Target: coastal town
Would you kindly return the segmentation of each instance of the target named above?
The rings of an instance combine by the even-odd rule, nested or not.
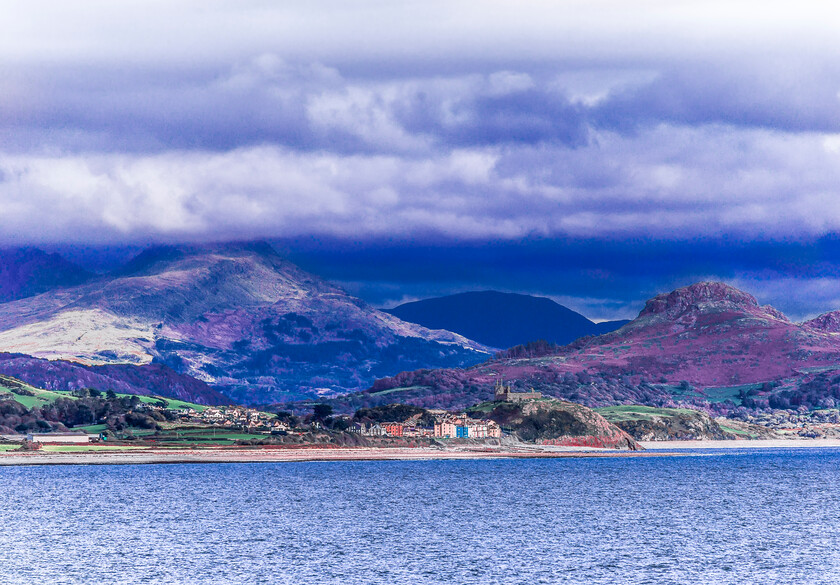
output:
[[[434,426],[423,426],[418,415],[405,421],[363,422],[346,415],[334,417],[346,422],[346,431],[368,437],[423,437],[446,438],[497,438],[502,436],[502,431],[499,425],[493,421],[472,419],[465,413],[455,414],[445,411],[429,411],[435,418]],[[296,433],[295,426],[271,414],[253,409],[240,407],[211,407],[200,411],[190,408],[181,409],[177,411],[180,422],[239,429],[252,433],[272,434]],[[315,420],[311,424],[317,428],[323,426],[320,421]],[[153,405],[146,405],[151,409],[161,408]]]

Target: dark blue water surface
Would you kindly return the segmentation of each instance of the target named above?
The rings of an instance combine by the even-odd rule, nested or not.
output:
[[[447,583],[840,583],[840,449],[798,449],[655,458],[106,466],[0,467],[0,583],[269,583],[294,584]]]

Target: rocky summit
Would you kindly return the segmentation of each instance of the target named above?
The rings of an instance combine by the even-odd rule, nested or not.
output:
[[[410,372],[377,382],[369,389],[363,402],[375,403],[385,392],[392,401],[398,396],[424,406],[462,406],[491,397],[496,380],[508,380],[521,389],[534,388],[546,394],[594,406],[637,403],[658,406],[680,404],[700,405],[712,411],[751,408],[831,407],[840,402],[840,344],[836,315],[829,314],[803,324],[793,323],[773,307],[761,306],[752,295],[722,283],[702,282],[651,298],[636,319],[612,333],[585,338],[559,348],[548,345],[511,349],[490,362],[467,369]]]
[[[0,313],[0,351],[21,353],[41,358],[70,360],[88,365],[125,364],[164,364],[179,373],[194,376],[238,402],[252,404],[337,394],[369,386],[375,379],[409,369],[473,365],[490,357],[488,348],[447,331],[433,331],[378,311],[333,285],[290,264],[265,243],[194,246],[171,246],[148,249],[115,273],[74,286],[58,288],[3,304]]]

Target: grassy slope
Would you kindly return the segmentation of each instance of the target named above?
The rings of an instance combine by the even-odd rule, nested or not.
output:
[[[695,414],[697,411],[689,409],[669,408],[661,408],[638,405],[621,405],[593,409],[599,414],[609,421],[612,422],[634,420],[649,420],[655,417],[671,417],[686,414]]]
[[[67,393],[50,391],[37,388],[11,377],[0,375],[0,394],[11,394],[14,400],[27,408],[39,407],[54,401],[60,397],[72,397]],[[32,392],[32,396],[26,394]]]
[[[176,424],[172,428],[157,432],[146,429],[126,429],[125,433],[143,438],[147,437],[161,443],[173,443],[177,445],[184,445],[192,443],[204,444],[231,445],[237,440],[262,439],[266,436],[222,429],[214,429],[205,427],[183,428]],[[76,399],[70,392],[58,392],[39,389],[14,378],[0,375],[0,394],[10,394],[13,399],[27,408],[39,407],[54,401],[60,397]],[[192,403],[179,400],[154,396],[137,396],[141,402],[153,404],[163,399],[170,409],[191,408],[199,412],[205,410],[207,406]],[[82,451],[139,448],[131,446],[85,445],[47,445],[43,447],[47,451]],[[108,427],[102,424],[75,427],[71,430],[92,433],[104,432]],[[15,449],[20,445],[0,445],[0,451]],[[118,393],[118,397],[132,396]],[[18,393],[21,389],[25,393]],[[33,396],[26,395],[31,392]]]
[[[73,399],[77,398],[69,392],[44,390],[30,385],[11,377],[0,375],[0,394],[11,394],[13,399],[27,408],[39,407],[52,402],[61,397]],[[169,408],[173,409],[190,408],[200,412],[207,408],[206,406],[183,401],[155,396],[137,396],[141,402],[153,404],[162,400],[166,402]],[[126,397],[132,395],[126,394],[117,394],[118,397]],[[33,396],[26,395],[31,392]],[[19,393],[21,389],[25,393]]]

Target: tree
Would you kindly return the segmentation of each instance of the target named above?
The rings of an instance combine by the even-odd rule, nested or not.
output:
[[[319,420],[323,420],[328,417],[332,415],[333,411],[332,405],[324,404],[317,404],[313,406],[313,415],[315,419]]]

